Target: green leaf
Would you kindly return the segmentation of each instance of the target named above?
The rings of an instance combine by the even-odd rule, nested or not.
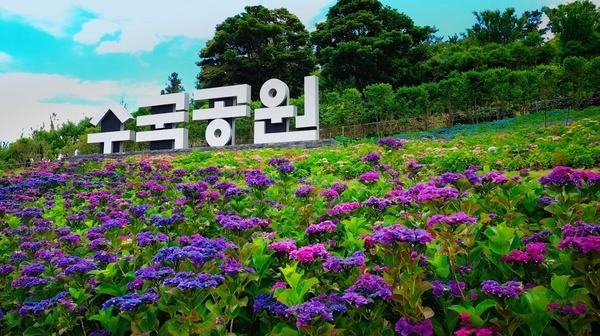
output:
[[[478,316],[480,316],[488,309],[495,306],[496,304],[497,303],[493,300],[491,299],[487,299],[477,304],[476,308],[475,306],[475,311]]]
[[[297,293],[299,298],[302,299],[306,293],[310,290],[310,288],[319,283],[318,279],[317,279],[313,277],[304,281],[299,284],[298,289],[296,289],[296,293]]]
[[[450,271],[449,267],[439,267],[435,269],[435,272],[441,277],[445,279],[447,279],[450,273]]]
[[[545,334],[545,330],[549,323],[550,319],[547,315],[541,314],[532,313],[526,314],[519,315],[525,322],[531,330],[533,336],[541,336]]]
[[[276,336],[297,336],[299,335],[298,331],[297,331],[282,323],[278,323],[272,330],[271,335]]]
[[[113,296],[119,296],[123,295],[119,289],[120,288],[116,285],[111,283],[104,283],[99,285],[96,289],[96,293],[101,294],[107,294]]]
[[[141,320],[140,324],[140,328],[142,332],[149,332],[155,329],[155,328],[157,324],[157,318],[155,313],[151,310],[149,310],[143,315],[145,315]]]
[[[44,330],[43,329],[32,326],[31,326],[24,330],[22,335],[47,335],[47,332]]]
[[[552,278],[551,282],[551,286],[555,292],[563,298],[568,294],[569,290],[568,282],[570,277],[570,275],[565,275],[559,276],[553,275]]]
[[[170,335],[179,336],[187,336],[190,334],[189,333],[178,321],[174,319],[171,319],[164,323],[167,329],[167,330]]]

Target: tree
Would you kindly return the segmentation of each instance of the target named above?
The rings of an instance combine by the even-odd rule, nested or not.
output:
[[[542,18],[542,12],[538,10],[534,11],[526,11],[519,18],[514,8],[510,7],[501,12],[498,10],[487,10],[480,12],[473,12],[477,21],[471,28],[467,30],[468,36],[472,37],[478,44],[483,45],[490,43],[506,44],[523,39],[529,34],[533,32],[539,32],[542,36],[546,31],[546,29],[540,29]]]
[[[168,81],[166,85],[167,85],[165,89],[161,90],[161,95],[175,93],[177,93],[185,91],[184,87],[181,84],[181,80],[177,72],[173,72],[168,78]]]
[[[311,74],[315,69],[315,60],[310,41],[310,35],[300,20],[286,9],[282,8],[271,10],[259,5],[246,7],[245,12],[228,18],[216,27],[215,36],[206,43],[206,47],[200,51],[201,61],[195,63],[202,69],[197,76],[197,88],[205,88],[239,84],[249,84],[252,88],[252,99],[257,100],[262,84],[269,79],[278,78],[288,84],[292,96],[298,96],[302,94],[303,78]]]
[[[544,12],[550,19],[549,25],[552,32],[556,35],[562,50],[563,57],[574,56],[580,56],[590,58],[600,55],[600,12],[594,3],[587,0],[579,0],[566,4],[560,5],[556,8],[551,9],[544,6]]]
[[[370,84],[383,83],[391,84],[395,88],[421,79],[411,75],[412,70],[419,68],[419,63],[426,59],[426,45],[431,39],[435,29],[428,26],[422,27],[415,26],[411,18],[387,6],[383,6],[378,0],[340,0],[328,10],[326,21],[317,24],[316,31],[312,33],[312,40],[316,47],[317,62],[322,66],[322,73],[329,88],[341,89],[353,87],[361,91]]]

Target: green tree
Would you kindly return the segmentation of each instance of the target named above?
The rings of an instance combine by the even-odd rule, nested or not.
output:
[[[600,12],[594,3],[587,0],[579,0],[566,4],[560,5],[556,8],[543,7],[544,12],[550,19],[549,25],[552,31],[556,36],[560,44],[563,57],[574,56],[580,56],[588,58],[600,55]]]
[[[582,57],[571,56],[564,59],[562,67],[562,84],[564,92],[568,92],[571,97],[571,107],[574,109],[578,109],[583,100],[587,98],[586,91],[586,71],[588,68],[588,61]]]
[[[177,93],[185,91],[184,87],[181,84],[181,80],[177,72],[173,72],[168,78],[168,81],[166,85],[165,89],[161,90],[161,95],[175,93]]]
[[[368,86],[362,91],[365,98],[365,110],[368,115],[366,116],[370,121],[379,122],[385,120],[392,119],[391,110],[391,106],[394,95],[394,90],[390,84],[383,84],[373,84]]]
[[[198,54],[202,60],[196,63],[201,69],[197,77],[197,88],[206,88],[240,84],[249,84],[252,88],[252,100],[258,100],[261,86],[266,81],[272,78],[277,78],[283,81],[290,87],[291,95],[295,97],[302,94],[303,78],[311,74],[315,69],[315,61],[309,33],[300,20],[286,9],[282,8],[271,10],[259,5],[246,7],[245,12],[228,18],[222,23],[217,25],[215,35]]]
[[[544,34],[546,30],[540,28],[542,20],[542,12],[538,10],[534,11],[526,11],[520,17],[516,15],[516,11],[513,7],[509,7],[502,12],[499,10],[487,10],[480,12],[473,12],[477,22],[469,29],[467,29],[467,35],[475,40],[478,44],[483,45],[490,43],[506,44],[523,39],[531,32],[538,32]]]
[[[353,87],[361,91],[370,84],[383,83],[391,84],[394,88],[422,80],[412,75],[413,68],[417,69],[419,63],[426,60],[426,45],[431,39],[435,29],[428,26],[424,27],[416,26],[409,17],[387,6],[383,6],[379,0],[339,0],[329,10],[325,21],[318,24],[312,35],[312,40],[316,47],[317,62],[322,66],[322,73],[329,88],[341,89]]]

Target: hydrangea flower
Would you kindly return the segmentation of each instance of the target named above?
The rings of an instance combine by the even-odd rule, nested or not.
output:
[[[373,164],[377,164],[379,162],[381,158],[376,152],[371,152],[373,153],[368,154],[361,159],[362,162],[368,162]]]
[[[195,275],[190,272],[180,272],[175,275],[175,277],[164,280],[164,285],[168,287],[176,287],[182,290],[191,289],[195,290],[199,289],[212,288],[216,288],[225,278],[221,275],[214,275],[206,273],[202,273]]]
[[[374,302],[375,299],[380,298],[384,300],[390,300],[392,296],[392,286],[387,283],[384,279],[377,275],[373,275],[368,273],[360,276],[353,285],[344,291],[343,299],[350,304],[352,304],[358,307],[364,305]]]
[[[381,178],[380,174],[375,171],[371,171],[364,173],[359,177],[359,181],[366,183],[372,183],[380,179]]]
[[[366,257],[365,253],[359,250],[353,253],[352,255],[345,259],[342,259],[336,256],[329,255],[326,260],[323,264],[323,269],[334,272],[338,272],[342,270],[348,270],[354,267],[360,267],[365,265]]]
[[[432,290],[433,295],[438,297],[442,296],[446,292],[450,292],[451,295],[455,297],[461,297],[461,291],[465,290],[466,286],[466,282],[458,282],[454,280],[450,280],[446,282],[443,282],[439,280],[435,280],[430,282],[433,287],[433,292]]]
[[[379,211],[383,211],[388,207],[394,204],[393,203],[393,202],[387,199],[383,198],[379,198],[372,196],[368,199],[369,200],[363,202],[361,206],[370,207]]]
[[[270,223],[270,219],[262,219],[255,217],[247,219],[244,219],[238,216],[232,215],[228,215],[224,213],[219,213],[215,218],[217,222],[225,228],[231,230],[246,231],[258,227],[267,227]]]
[[[558,247],[561,250],[567,247],[584,253],[588,253],[592,251],[600,251],[600,229],[600,225],[596,224],[588,224],[580,222],[574,225],[568,224],[562,227],[562,236],[563,240],[559,242]]]
[[[434,225],[442,223],[450,225],[471,224],[477,224],[477,218],[468,215],[463,212],[458,212],[451,215],[447,216],[436,214],[430,217],[427,222],[427,227],[433,227]]]
[[[304,198],[310,196],[314,190],[314,187],[310,186],[305,186],[307,187],[302,187],[298,188],[295,192],[295,197],[298,198]]]
[[[322,318],[327,321],[332,322],[333,320],[333,313],[342,313],[346,311],[343,298],[336,294],[325,295],[327,294],[322,294],[299,305],[287,308],[285,314],[286,317],[293,315],[295,315],[297,319],[296,326],[299,328],[308,326],[313,319]]]
[[[111,307],[114,307],[122,311],[131,311],[143,304],[149,304],[155,301],[159,300],[160,296],[150,287],[145,293],[141,295],[137,293],[129,294],[119,297],[115,297],[110,299],[103,304],[101,309],[105,310]]]
[[[494,295],[501,298],[502,297],[513,298],[518,299],[520,293],[523,293],[524,291],[523,285],[519,282],[513,281],[509,281],[501,285],[497,282],[493,280],[487,280],[482,283],[482,287],[481,289],[484,294],[490,295]]]
[[[267,177],[262,171],[258,170],[254,170],[246,174],[245,183],[250,187],[263,190],[276,183],[273,179]]]
[[[50,299],[42,300],[38,302],[28,301],[24,302],[22,307],[18,311],[19,316],[24,317],[29,316],[31,313],[35,316],[39,316],[46,311],[54,307],[57,303],[61,303],[72,306],[74,302],[64,299],[70,294],[67,292],[60,292]]]
[[[508,262],[506,261],[522,262],[526,263],[532,261],[536,263],[540,263],[545,261],[544,254],[549,251],[545,248],[546,243],[542,242],[527,243],[525,247],[525,252],[518,250],[511,251],[508,255],[503,258],[503,261]],[[525,254],[524,258],[521,254]]]
[[[257,295],[254,302],[253,307],[254,312],[258,313],[266,309],[270,314],[277,316],[284,316],[288,307],[284,304],[275,299],[272,294],[266,294],[262,293]]]
[[[302,263],[305,263],[313,261],[318,257],[322,258],[326,258],[328,256],[328,252],[326,250],[324,243],[319,243],[317,244],[304,246],[296,250],[292,250],[289,254],[290,259],[295,259]]]
[[[272,250],[279,252],[288,253],[288,254],[297,249],[296,246],[296,241],[289,239],[287,239],[282,241],[270,243],[267,248],[267,251]]]
[[[580,177],[572,168],[568,167],[561,166],[557,166],[548,175],[540,177],[539,182],[544,186],[563,186],[572,185],[580,187],[582,182]]]
[[[406,317],[402,317],[396,322],[394,330],[404,336],[416,335],[421,336],[429,336],[433,335],[433,326],[431,320],[427,319],[419,322],[414,321]]]
[[[341,203],[337,205],[336,205],[331,209],[327,211],[328,215],[333,215],[333,216],[342,214],[346,214],[351,212],[356,209],[360,208],[360,204],[357,202],[348,202],[344,203]]]
[[[379,139],[377,143],[378,145],[385,146],[393,148],[400,148],[404,146],[404,142],[402,140],[393,138],[385,138],[383,139]]]
[[[306,235],[312,235],[321,233],[326,232],[336,232],[337,230],[337,225],[332,222],[333,221],[327,220],[316,224],[311,224],[306,230]]]
[[[431,234],[424,230],[420,229],[410,229],[405,227],[400,224],[396,224],[388,227],[383,227],[379,225],[375,226],[373,233],[369,237],[373,243],[378,244],[392,245],[398,242],[406,242],[412,244],[425,244],[430,242],[433,240]]]

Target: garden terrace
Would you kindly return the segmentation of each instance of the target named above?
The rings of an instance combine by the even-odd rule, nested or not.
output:
[[[600,230],[598,208],[600,174],[594,171],[600,149],[597,114],[591,110],[573,120],[544,127],[520,120],[501,133],[491,125],[476,135],[461,135],[469,129],[449,130],[448,138],[431,140],[389,138],[322,148],[259,149],[244,151],[218,150],[172,155],[85,158],[80,160],[43,163],[16,173],[4,173],[0,182],[0,319],[2,335],[236,335],[599,335]]]

